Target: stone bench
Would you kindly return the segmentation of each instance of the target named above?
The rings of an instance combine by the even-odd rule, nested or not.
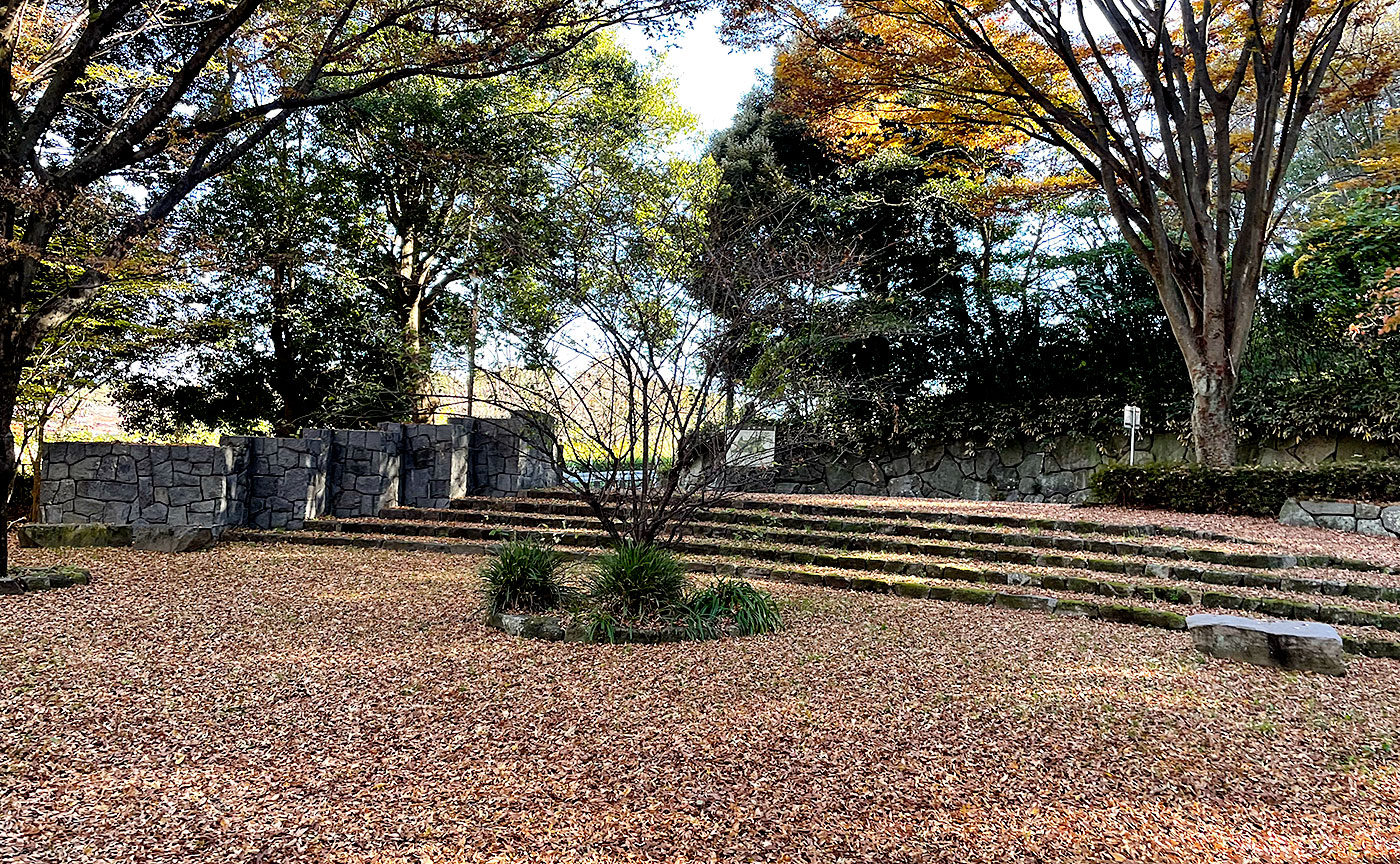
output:
[[[1308,500],[1288,498],[1281,509],[1278,520],[1281,524],[1298,527],[1317,527],[1351,533],[1358,533],[1370,536],[1400,538],[1400,503],[1389,506],[1349,500]]]
[[[1287,621],[1268,621],[1228,615],[1200,614],[1186,617],[1186,625],[1198,650],[1214,657],[1239,660],[1262,666],[1318,672],[1338,676],[1344,675],[1343,642],[1338,632],[1329,625],[1313,622]]]

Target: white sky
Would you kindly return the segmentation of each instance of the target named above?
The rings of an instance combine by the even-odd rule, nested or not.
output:
[[[750,90],[762,75],[771,70],[772,49],[744,52],[734,50],[720,42],[718,28],[722,18],[718,10],[709,10],[695,20],[688,30],[669,39],[659,40],[648,39],[639,29],[625,29],[618,32],[619,39],[638,59],[664,54],[666,67],[677,83],[676,91],[680,103],[697,117],[704,136],[728,127],[740,98]]]

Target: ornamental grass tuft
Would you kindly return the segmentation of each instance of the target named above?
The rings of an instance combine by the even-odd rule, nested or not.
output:
[[[480,574],[485,582],[485,597],[488,608],[493,612],[511,611],[536,613],[556,609],[564,605],[574,593],[563,577],[563,558],[552,548],[532,540],[511,540],[501,545],[483,567]]]
[[[633,618],[676,608],[684,600],[689,581],[679,560],[671,553],[657,546],[624,542],[607,554],[598,562],[590,587],[590,596],[599,607]]]

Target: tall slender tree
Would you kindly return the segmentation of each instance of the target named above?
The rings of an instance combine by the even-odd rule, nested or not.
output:
[[[736,3],[732,20],[780,20],[798,28],[799,36],[778,70],[793,92],[809,95],[808,110],[855,128],[896,124],[959,127],[972,136],[981,128],[1012,128],[1025,139],[1064,150],[1101,187],[1123,238],[1151,274],[1190,378],[1193,399],[1192,428],[1197,458],[1210,465],[1229,465],[1236,455],[1232,400],[1249,341],[1266,249],[1275,227],[1289,164],[1339,51],[1363,49],[1347,39],[1350,24],[1375,11],[1355,0],[1139,0],[1011,0],[976,4],[953,0],[846,0],[832,17],[829,3]]]

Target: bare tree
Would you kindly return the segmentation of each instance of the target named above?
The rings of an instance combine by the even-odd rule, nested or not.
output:
[[[299,111],[349,99],[411,77],[427,75],[467,79],[492,77],[535,65],[565,53],[592,33],[619,22],[658,22],[704,5],[696,0],[531,0],[506,4],[405,0],[345,0],[314,6],[247,0],[224,2],[36,2],[12,0],[0,16],[0,74],[8,85],[0,116],[0,222],[4,230],[3,320],[0,324],[0,433],[5,447],[14,448],[10,428],[22,369],[43,338],[89,303],[137,243],[149,236],[198,185],[222,172]],[[90,244],[72,244],[72,216],[96,196],[123,195],[127,204]],[[45,268],[69,274],[60,289],[41,291],[35,277]],[[0,458],[0,490],[8,490],[13,479],[13,460]],[[75,245],[94,249],[90,254],[69,255]]]
[[[804,452],[801,429],[784,428],[780,445],[778,427],[804,374],[804,358],[793,353],[818,341],[798,338],[775,347],[764,340],[779,324],[791,328],[789,304],[778,301],[778,292],[799,283],[828,288],[851,275],[855,256],[831,244],[776,249],[753,241],[753,224],[707,224],[704,213],[705,180],[686,192],[684,182],[658,184],[673,191],[652,206],[619,208],[613,214],[648,212],[656,222],[642,226],[602,218],[582,228],[586,238],[556,265],[570,274],[559,325],[543,338],[522,342],[516,356],[529,368],[487,371],[490,396],[476,398],[532,419],[538,440],[555,440],[555,468],[564,486],[580,496],[614,540],[675,543],[701,515],[768,479],[765,474],[783,454]],[[754,225],[774,216],[753,212]]]

